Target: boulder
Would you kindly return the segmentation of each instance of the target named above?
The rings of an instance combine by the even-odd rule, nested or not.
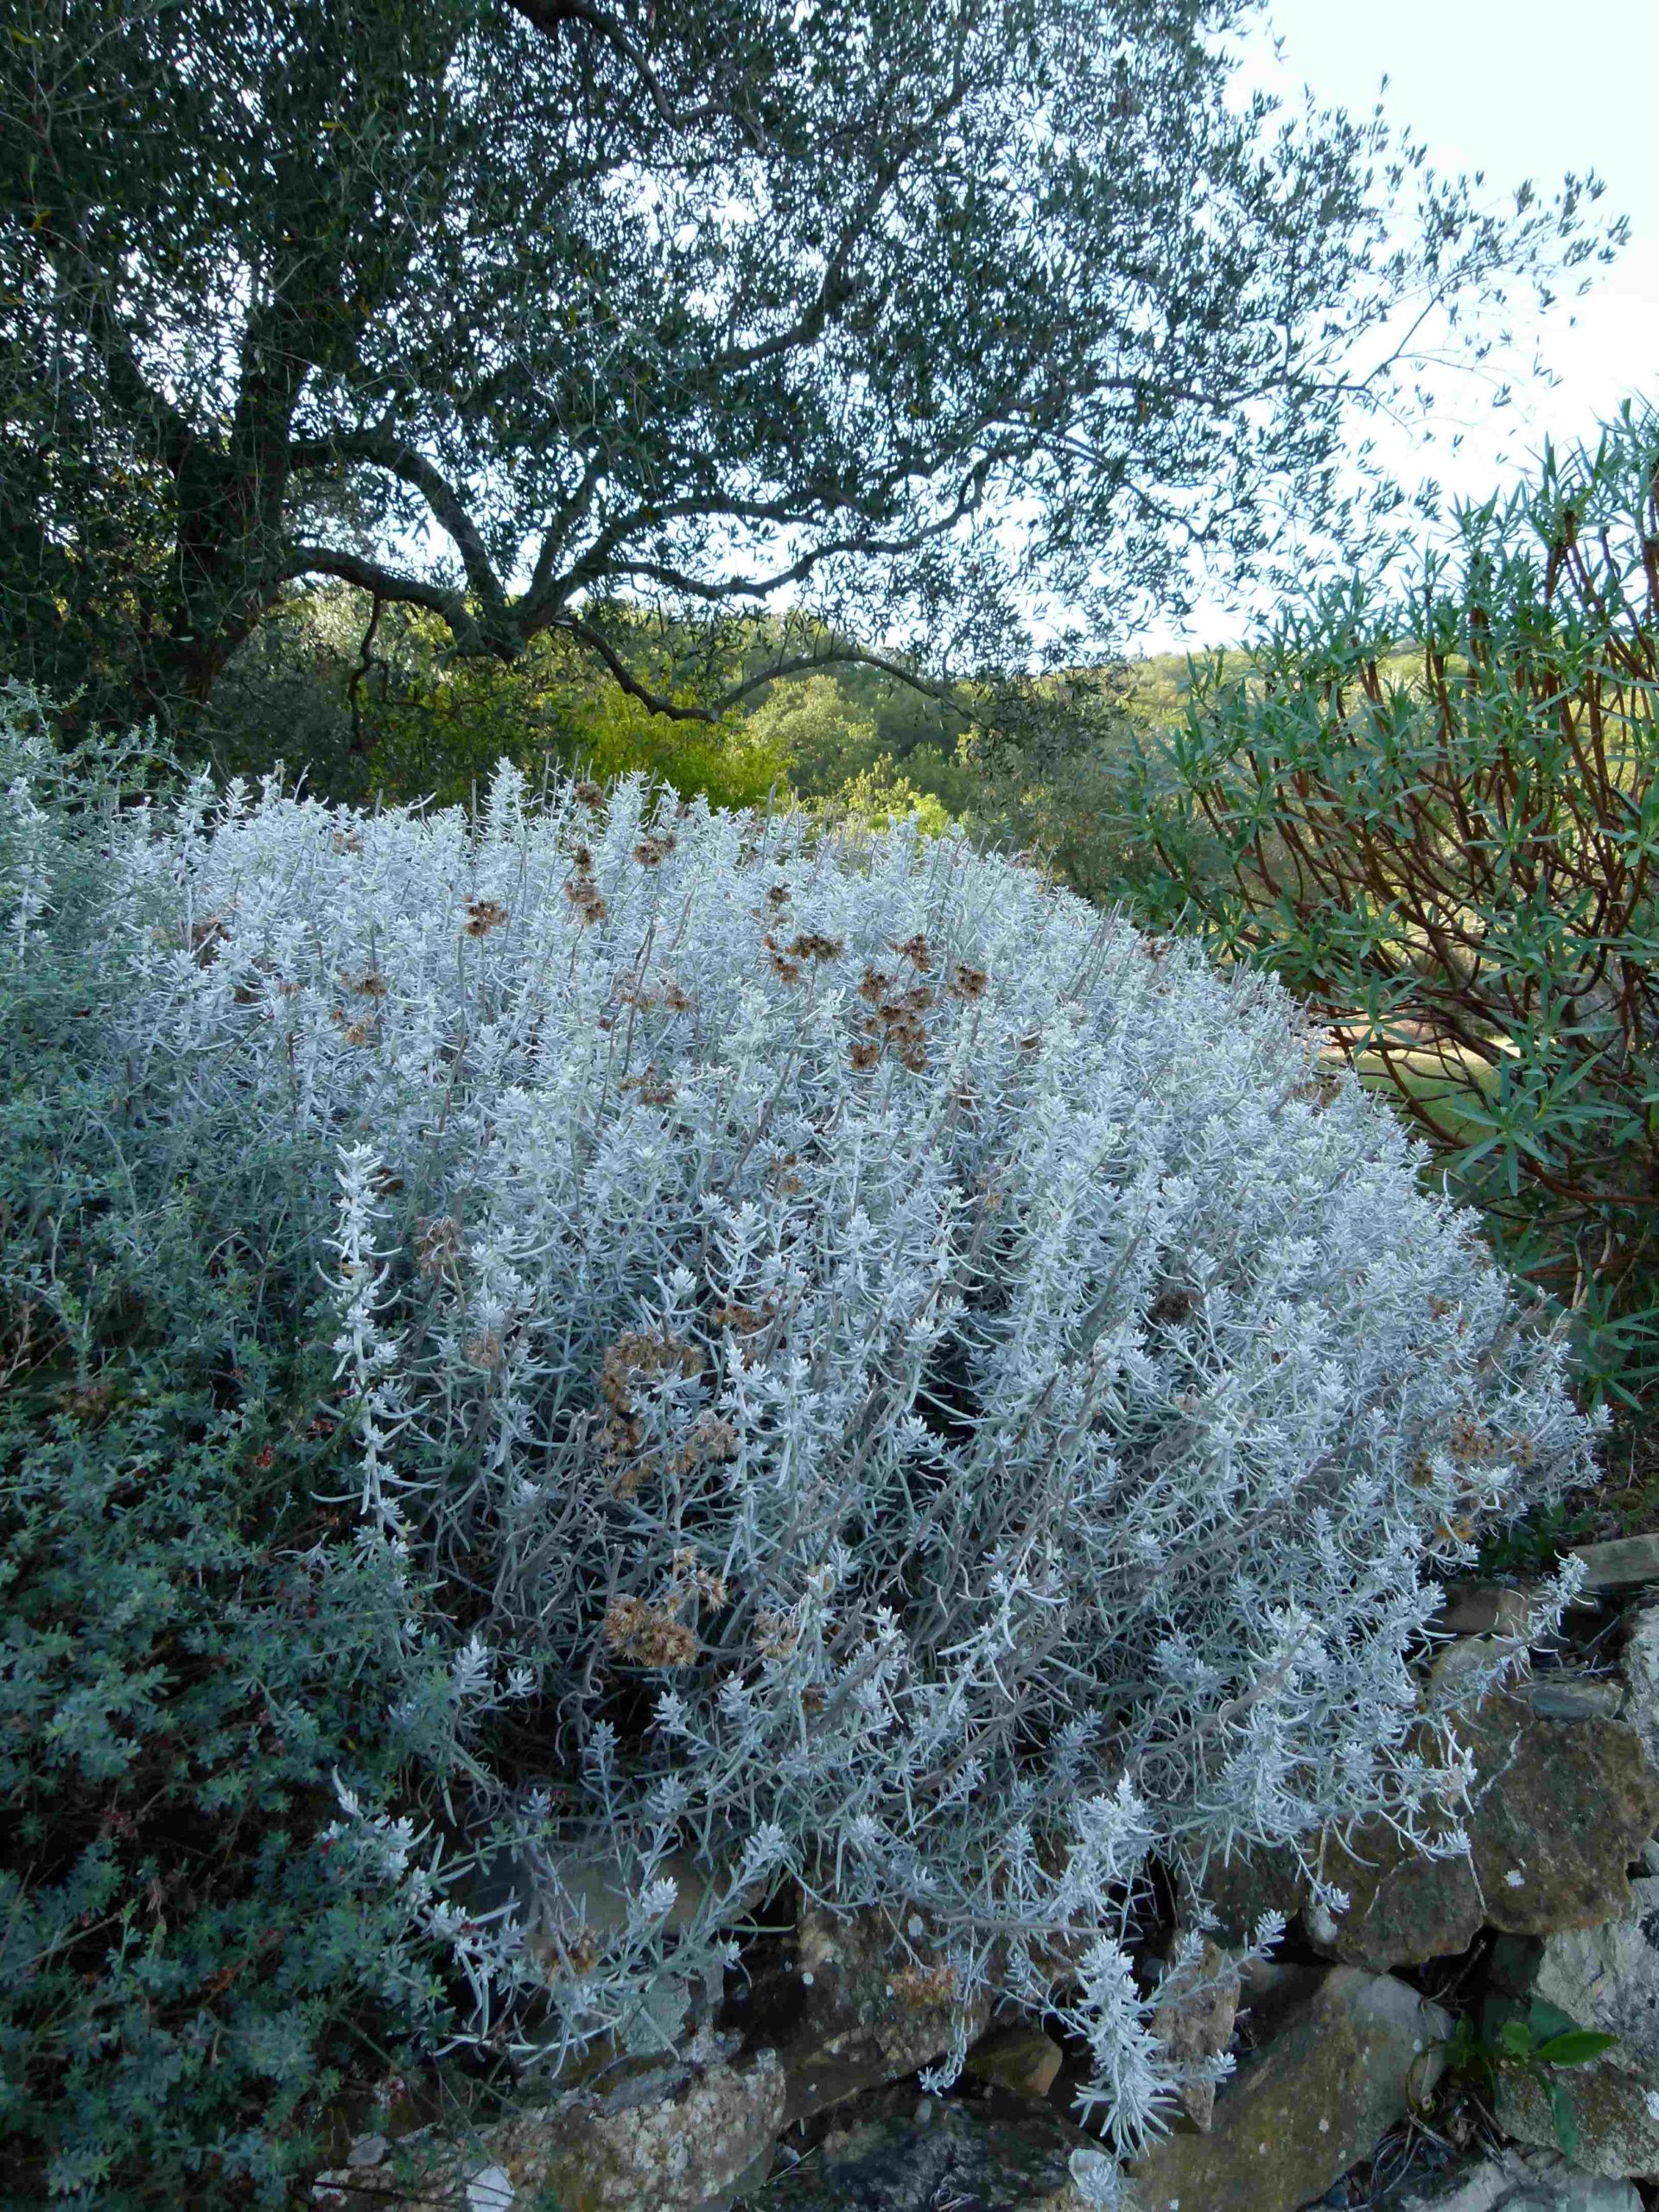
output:
[[[1446,1592],[1445,1601],[1430,1626],[1438,1633],[1460,1637],[1500,1636],[1525,1644],[1529,1640],[1535,1599],[1527,1590],[1494,1582],[1472,1581],[1453,1585]]]
[[[1625,1871],[1659,1823],[1659,1777],[1632,1719],[1616,1718],[1621,1694],[1617,1684],[1553,1672],[1495,1692],[1454,1725],[1475,1758],[1476,1777],[1465,1820],[1471,1844],[1468,1856],[1431,1857],[1403,1846],[1392,1830],[1378,1823],[1356,1829],[1345,1845],[1328,1840],[1321,1859],[1325,1878],[1348,1893],[1349,1909],[1339,1916],[1312,1905],[1293,1853],[1280,1851],[1212,1868],[1204,1885],[1223,1939],[1241,1942],[1263,1908],[1299,1913],[1313,1947],[1340,1961],[1379,1972],[1464,1951],[1482,1926],[1529,1936],[1592,1925],[1630,1911],[1632,1898]],[[1448,1647],[1439,1669],[1479,1663],[1484,1653],[1470,1643]],[[1659,1745],[1659,1695],[1650,1704],[1650,1737]],[[1659,1691],[1659,1640],[1651,1652]]]
[[[1618,1921],[1587,1929],[1557,1932],[1545,1940],[1534,1970],[1531,1992],[1582,2024],[1618,2037],[1616,2047],[1589,2065],[1563,2070],[1560,2078],[1578,2120],[1577,2162],[1601,2175],[1659,2177],[1659,1878],[1635,1881],[1633,1910]],[[1554,2120],[1545,2100],[1531,2082],[1501,2080],[1498,2108],[1503,2125],[1522,2141],[1548,2145],[1555,2140]]]
[[[867,1910],[840,1918],[814,1906],[800,1915],[793,1942],[778,1948],[727,2000],[720,2025],[741,2036],[746,2050],[775,2050],[785,2076],[785,2125],[810,2117],[865,2089],[897,2080],[939,2057],[951,2040],[955,2014],[949,1974],[903,1965],[903,1953],[886,1916]],[[989,1999],[980,1998],[970,2010],[966,2029],[971,2041],[983,2033],[989,2019]]]
[[[1424,2187],[1387,2199],[1388,2212],[1641,2212],[1641,2200],[1630,2183],[1586,2174],[1553,2152],[1506,2146],[1460,2160]]]
[[[1483,1896],[1486,1924],[1507,1934],[1546,1936],[1560,1930],[1589,1928],[1631,1910],[1633,1900],[1626,1871],[1659,1822],[1659,1776],[1648,1763],[1636,1728],[1593,1709],[1580,1709],[1529,1696],[1522,1691],[1497,1693],[1458,1727],[1474,1753],[1478,1777],[1469,1820],[1472,1864]]]
[[[1072,2182],[1073,2161],[1099,2159],[1099,2149],[1084,2133],[1052,2112],[1033,2110],[1012,2115],[981,2110],[963,2101],[925,2100],[917,2112],[864,2120],[830,2134],[791,2171],[778,2176],[760,2196],[749,2201],[749,2212],[933,2212],[944,2206],[972,2207],[974,2212],[1087,2212],[1089,2201]]]
[[[607,2094],[578,2091],[482,2128],[463,2146],[428,2130],[391,2144],[374,2137],[354,2145],[345,2166],[320,2175],[312,2189],[313,2202],[341,2212],[377,2196],[427,2212],[529,2212],[543,2201],[556,2202],[563,2212],[710,2212],[732,2202],[737,2187],[760,2174],[784,2123],[784,2075],[775,2055],[763,2052],[749,2061],[696,2068],[639,2069]]]
[[[1659,1771],[1659,1605],[1639,1611],[1630,1623],[1620,1663],[1627,1691],[1623,1717],[1635,1728],[1649,1764]]]
[[[1217,2097],[1210,2133],[1173,2132],[1131,2170],[1134,2212],[1162,2212],[1177,2201],[1184,2212],[1291,2212],[1322,2194],[1370,2151],[1391,2126],[1425,2099],[1441,2070],[1440,2045],[1451,2032],[1451,2018],[1401,1980],[1338,1966],[1325,1974],[1310,1999],[1285,2019],[1270,2042],[1250,2057]]]
[[[1640,2072],[1622,2065],[1615,2052],[1589,2064],[1563,2070],[1561,2077],[1579,2130],[1573,2163],[1590,2172],[1613,2178],[1659,2179],[1659,2094]],[[1498,2127],[1518,2143],[1552,2148],[1558,2142],[1554,2117],[1547,2095],[1529,2076],[1507,2070],[1499,2073],[1494,2107]]]
[[[1202,2068],[1230,2048],[1241,1996],[1241,1977],[1236,1966],[1214,1942],[1206,1942],[1197,1959],[1167,1974],[1158,1988],[1153,2028],[1167,2057],[1195,2071],[1180,2092],[1186,2117],[1202,2132],[1211,2126],[1217,2092],[1216,2081],[1204,2077]]]
[[[1581,1562],[1586,1572],[1581,1591],[1585,1596],[1601,1596],[1637,1589],[1659,1581],[1659,1535],[1643,1535],[1574,1548],[1567,1556]]]
[[[982,2039],[969,2054],[965,2069],[971,2077],[1001,2088],[1015,2097],[1039,2101],[1046,2098],[1059,2072],[1064,2055],[1060,2045],[1041,2030],[1031,2025],[1016,2024],[995,2030]]]

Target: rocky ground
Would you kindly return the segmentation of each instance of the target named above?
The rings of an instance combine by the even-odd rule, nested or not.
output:
[[[1313,1904],[1288,1858],[1236,1865],[1211,1891],[1220,1917],[1201,2003],[1172,1995],[1162,2025],[1192,2053],[1233,2050],[1236,2070],[1218,2091],[1199,2094],[1134,2175],[1130,2212],[1294,2212],[1313,2205],[1409,2212],[1637,2212],[1659,2198],[1659,1537],[1639,1535],[1586,1545],[1584,1600],[1464,1726],[1478,1769],[1466,1859],[1408,1858],[1384,1835],[1359,1835],[1331,1874],[1351,1897],[1339,1921]],[[754,1955],[748,1987],[706,2024],[696,2064],[631,2063],[615,2081],[475,2133],[464,2150],[435,2133],[359,2134],[311,2192],[317,2205],[385,2201],[483,2212],[1084,2212],[1102,2158],[1073,2115],[1079,2056],[1030,2024],[985,2020],[963,2082],[945,2098],[923,2096],[914,2075],[944,2047],[944,2009],[895,2006],[876,1929],[810,1911]],[[1531,1638],[1528,1584],[1519,1571],[1458,1588],[1447,1602],[1439,1672]],[[1241,1976],[1227,1970],[1226,1945],[1267,1905],[1286,1912],[1290,1931],[1273,1963]],[[1568,2023],[1617,2039],[1591,2057],[1562,2037]]]

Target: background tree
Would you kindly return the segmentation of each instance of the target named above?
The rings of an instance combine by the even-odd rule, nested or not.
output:
[[[12,669],[115,706],[188,713],[295,578],[331,576],[442,619],[460,656],[513,661],[538,634],[559,632],[667,715],[715,712],[731,619],[783,607],[775,668],[815,666],[852,636],[887,646],[912,671],[1011,664],[1026,651],[1023,613],[1047,597],[1097,631],[1180,587],[1188,551],[1214,543],[1248,566],[1279,530],[1286,499],[1339,519],[1334,467],[1350,407],[1394,390],[1443,308],[1497,300],[1516,272],[1541,283],[1599,249],[1583,221],[1587,186],[1496,216],[1382,124],[1232,100],[1229,35],[1252,11],[1238,0],[17,0],[0,56],[0,467],[6,657]],[[607,609],[646,599],[703,618],[669,683],[643,680]]]

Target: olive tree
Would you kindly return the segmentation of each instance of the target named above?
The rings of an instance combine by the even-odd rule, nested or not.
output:
[[[1510,283],[1549,283],[1609,247],[1586,219],[1594,181],[1494,213],[1469,181],[1438,179],[1378,116],[1287,115],[1237,91],[1236,54],[1250,0],[16,0],[0,57],[0,529],[5,655],[15,673],[173,713],[202,702],[238,645],[302,579],[332,578],[442,617],[458,654],[512,661],[537,634],[559,631],[665,714],[717,712],[734,624],[779,610],[778,652],[742,684],[858,649],[916,673],[1018,664],[1032,608],[1059,605],[1096,634],[1147,597],[1179,595],[1192,548],[1214,543],[1248,566],[1272,541],[1288,502],[1331,518],[1353,408],[1411,387],[1414,359],[1450,314],[1473,344]],[[637,662],[642,609],[661,617],[677,664],[664,678]]]

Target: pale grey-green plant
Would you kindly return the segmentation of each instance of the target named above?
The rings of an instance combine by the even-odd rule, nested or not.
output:
[[[1323,1074],[1299,1007],[1269,978],[1223,973],[950,835],[836,840],[801,823],[563,785],[537,807],[505,768],[480,814],[354,813],[237,786],[111,822],[105,930],[135,980],[108,1052],[164,1111],[228,1244],[248,1214],[284,1207],[307,1233],[337,1317],[338,1396],[320,1411],[355,1427],[359,1479],[338,1507],[408,1568],[409,1696],[365,1725],[401,1732],[415,1768],[441,1744],[450,1780],[440,1828],[511,1851],[541,1914],[534,1945],[512,1906],[469,1916],[416,1828],[357,1815],[342,1773],[341,1847],[375,1855],[467,1972],[483,2036],[556,2054],[637,2017],[653,1983],[697,1980],[734,1957],[733,1920],[785,1875],[835,1910],[873,1909],[891,1929],[895,1993],[950,1991],[963,2027],[986,1988],[1070,2022],[1093,2046],[1093,2112],[1120,2147],[1143,2141],[1177,2080],[1129,1961],[1155,1863],[1197,1890],[1217,1856],[1379,1816],[1434,1847],[1456,1847],[1457,1751],[1427,1752],[1410,1656],[1480,1526],[1586,1476],[1596,1425],[1572,1408],[1561,1341],[1529,1325],[1465,1215],[1416,1188],[1409,1141],[1351,1079]],[[616,1912],[595,1928],[560,1873],[601,1846],[615,1866]],[[691,1859],[708,1878],[696,1909],[674,1916],[673,1869]]]

